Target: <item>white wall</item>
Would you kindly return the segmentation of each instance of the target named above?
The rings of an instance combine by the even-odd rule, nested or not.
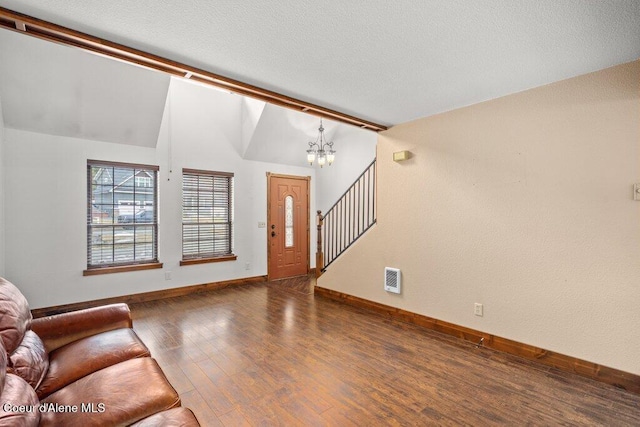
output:
[[[267,274],[267,250],[266,229],[257,227],[258,221],[266,221],[266,172],[312,177],[311,196],[311,212],[315,212],[315,173],[313,169],[243,160],[240,156],[241,147],[240,98],[177,80],[172,80],[157,147],[148,148],[47,135],[6,128],[5,149],[6,205],[6,277],[19,287],[34,308]],[[160,165],[159,258],[164,264],[163,269],[83,277],[82,272],[86,267],[86,159],[91,159]],[[233,172],[235,176],[235,223],[234,252],[239,258],[235,261],[179,267],[181,248],[181,171],[182,167]],[[172,271],[172,280],[166,281],[163,274]],[[314,250],[311,254],[311,267],[315,266]]]
[[[5,168],[4,139],[4,127],[2,103],[0,98],[0,277],[4,276],[5,272],[5,217],[4,213],[5,199],[5,187],[4,183],[5,181],[4,174]]]
[[[336,160],[332,165],[321,168],[315,164],[317,180],[317,205],[324,215],[373,160],[376,156],[377,133],[370,131],[364,131],[360,128],[351,126],[340,126],[331,139],[334,141],[334,148],[336,152]]]
[[[640,371],[640,309],[640,202],[632,200],[633,183],[640,182],[640,60],[587,75],[393,127],[380,135],[378,143],[378,224],[337,260],[317,282],[320,286],[639,375]],[[383,289],[384,266],[402,269],[402,295],[388,294]],[[414,156],[406,162],[393,163],[392,152],[409,149]],[[484,304],[484,317],[473,315],[475,302]]]

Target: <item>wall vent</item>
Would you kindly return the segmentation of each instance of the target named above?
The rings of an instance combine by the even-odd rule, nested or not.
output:
[[[385,267],[385,272],[384,287],[385,291],[391,292],[395,293],[400,294],[401,290],[401,274],[400,269],[388,267]]]

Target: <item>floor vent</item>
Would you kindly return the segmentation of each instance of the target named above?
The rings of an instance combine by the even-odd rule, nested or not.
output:
[[[400,294],[401,290],[401,274],[400,270],[395,268],[385,267],[385,276],[384,287],[385,291],[391,292],[395,293]]]

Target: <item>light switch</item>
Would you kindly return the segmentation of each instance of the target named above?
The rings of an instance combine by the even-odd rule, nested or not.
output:
[[[258,222],[258,228],[264,228],[266,227],[266,223],[264,222]]]
[[[479,303],[475,303],[474,306],[474,315],[482,317],[483,315],[483,304]]]

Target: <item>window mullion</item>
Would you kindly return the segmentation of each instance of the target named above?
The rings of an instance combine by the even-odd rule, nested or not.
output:
[[[88,160],[87,165],[87,183],[88,187],[87,202],[88,209],[87,216],[88,225],[87,230],[87,269],[85,275],[102,274],[93,270],[107,270],[130,271],[129,266],[159,264],[157,254],[158,230],[157,217],[158,167]],[[141,231],[145,239],[140,240]]]

